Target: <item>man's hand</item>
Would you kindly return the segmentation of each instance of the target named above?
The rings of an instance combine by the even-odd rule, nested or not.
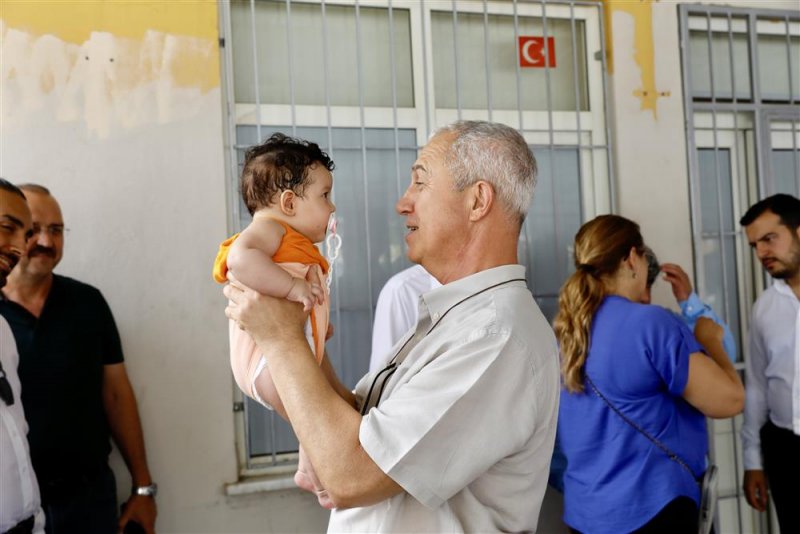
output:
[[[228,318],[235,321],[240,327],[251,335],[256,342],[267,337],[273,338],[277,336],[290,334],[305,339],[303,331],[307,316],[302,307],[283,298],[279,298],[263,295],[241,284],[229,272],[228,277],[230,283],[223,288],[223,293],[230,300],[224,312]]]
[[[664,278],[671,285],[674,296],[678,302],[682,302],[688,299],[692,291],[692,286],[687,274],[679,265],[670,263],[661,264],[661,271],[665,274]]]
[[[298,468],[294,478],[295,484],[300,488],[315,494],[318,499],[319,505],[328,510],[333,509],[334,505],[327,491],[322,486],[310,461],[306,455],[302,445],[299,448]]]
[[[751,507],[760,512],[764,512],[767,508],[768,496],[767,490],[768,486],[766,478],[763,470],[745,470],[744,477],[743,487],[747,501]]]
[[[155,534],[155,521],[157,513],[155,499],[149,496],[136,495],[132,495],[124,505],[122,514],[119,520],[118,525],[121,533],[128,522],[133,521],[139,524],[147,534]]]

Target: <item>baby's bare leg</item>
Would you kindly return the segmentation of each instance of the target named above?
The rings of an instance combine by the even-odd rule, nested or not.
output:
[[[256,400],[260,400],[264,404],[271,406],[281,417],[288,421],[288,417],[273,381],[268,366],[264,366],[263,368],[253,381],[253,391],[257,396]]]

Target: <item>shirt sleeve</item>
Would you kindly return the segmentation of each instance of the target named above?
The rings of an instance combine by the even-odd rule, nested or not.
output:
[[[390,357],[390,351],[397,341],[413,327],[416,322],[417,316],[416,308],[418,304],[402,286],[386,285],[380,293],[376,306],[372,337],[372,346],[369,370],[374,371],[383,367]]]
[[[689,368],[689,357],[692,353],[704,351],[684,322],[673,315],[667,310],[656,307],[650,307],[645,333],[648,348],[647,354],[651,363],[672,394],[681,397],[688,382]]]
[[[746,367],[746,394],[743,424],[741,434],[743,449],[743,461],[745,470],[763,470],[760,442],[760,430],[767,420],[768,412],[766,397],[766,380],[765,371],[767,363],[767,355],[758,327],[756,314],[754,309],[751,325],[749,344],[750,351]]]
[[[545,396],[548,387],[553,389],[532,366],[530,353],[505,333],[473,332],[467,341],[451,348],[423,367],[416,375],[393,391],[390,396],[365,416],[361,424],[360,439],[365,450],[381,469],[421,503],[430,508],[437,507],[461,490],[496,463],[523,445],[532,433],[539,411],[534,390]],[[525,406],[526,410],[514,410],[513,406]],[[442,446],[443,442],[457,446]]]
[[[736,346],[733,335],[728,326],[713,310],[713,309],[702,301],[696,292],[692,291],[689,297],[684,301],[679,302],[682,317],[686,322],[689,328],[693,333],[697,320],[701,317],[705,317],[710,319],[723,328],[723,347],[727,355],[731,362],[736,362]]]
[[[104,365],[108,365],[120,363],[124,361],[120,338],[112,312],[105,299],[99,291],[96,292],[96,315],[97,324],[101,341],[102,361]]]

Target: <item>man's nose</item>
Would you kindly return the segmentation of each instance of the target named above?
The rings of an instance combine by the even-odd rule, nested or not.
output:
[[[37,244],[41,246],[48,247],[53,247],[53,238],[50,232],[47,227],[43,227],[33,235],[32,240]]]
[[[769,254],[770,250],[767,244],[760,242],[759,242],[756,247],[756,253],[759,259],[766,257]]]
[[[397,213],[401,215],[405,215],[411,212],[411,202],[409,192],[409,187],[405,192],[396,205],[396,209]]]

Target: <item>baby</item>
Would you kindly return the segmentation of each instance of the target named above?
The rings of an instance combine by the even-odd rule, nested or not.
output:
[[[226,283],[228,270],[241,283],[263,294],[280,297],[303,304],[306,311],[312,310],[306,328],[306,335],[318,363],[322,363],[329,322],[329,302],[325,280],[330,266],[314,244],[324,240],[330,217],[336,208],[330,199],[334,162],[316,144],[276,133],[262,144],[250,148],[246,153],[240,184],[244,202],[253,219],[247,228],[222,243],[214,263],[213,276],[218,283]],[[273,383],[264,359],[251,337],[231,321],[229,325],[231,367],[238,386],[247,395],[286,418],[286,414]]]

